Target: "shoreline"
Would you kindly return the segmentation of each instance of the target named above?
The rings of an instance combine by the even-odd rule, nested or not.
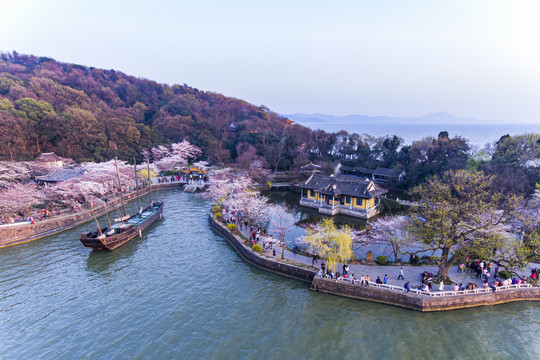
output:
[[[37,222],[33,224],[25,224],[10,226],[0,229],[0,248],[10,247],[23,244],[65,231],[93,220],[95,219],[90,210],[85,210],[76,213],[68,214]],[[102,205],[95,208],[94,211],[96,218],[102,216],[115,210],[121,205],[121,198],[109,202],[106,207]],[[157,190],[177,187],[181,187],[185,183],[177,182],[172,183],[152,184],[152,188]],[[136,198],[136,192],[134,191],[124,195],[127,203]],[[148,187],[139,193],[141,197],[148,194]]]
[[[208,219],[211,227],[222,236],[239,254],[243,260],[258,268],[284,276],[310,283],[310,290],[338,296],[384,304],[422,312],[448,311],[483,306],[489,306],[509,303],[519,301],[540,301],[540,287],[527,284],[500,287],[494,292],[490,289],[480,289],[460,291],[450,291],[427,293],[412,289],[408,292],[401,287],[393,285],[382,285],[371,282],[369,286],[353,284],[348,281],[340,281],[333,279],[323,279],[319,274],[319,269],[299,263],[302,267],[289,264],[255,252],[249,247],[243,244],[242,240],[232,233],[209,214]]]

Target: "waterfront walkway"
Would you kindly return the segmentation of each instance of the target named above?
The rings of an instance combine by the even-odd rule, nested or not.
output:
[[[372,283],[375,283],[378,277],[383,281],[384,275],[388,276],[387,284],[403,288],[404,284],[409,280],[411,289],[416,288],[421,282],[421,274],[425,271],[436,275],[439,268],[435,265],[409,265],[397,266],[389,265],[387,266],[373,265],[349,264],[349,276],[354,274],[359,283],[361,275],[368,275]],[[454,283],[466,285],[470,283],[476,284],[479,289],[483,288],[483,280],[474,274],[465,272],[458,273],[458,266],[452,266],[449,271],[448,276]],[[299,254],[294,254],[291,250],[285,249],[284,256],[285,258],[311,266],[312,264],[312,257]],[[518,273],[525,277],[529,276],[532,268],[539,268],[540,264],[530,264],[523,270],[519,270]],[[282,250],[277,243],[272,246],[276,251],[276,259],[280,260]],[[402,266],[404,270],[404,280],[397,280]],[[444,291],[448,292],[453,292],[453,285],[445,285]],[[342,273],[343,265],[341,262],[336,265],[336,271]],[[244,236],[249,237],[249,231],[244,226],[241,231]],[[433,284],[432,292],[439,292],[439,285]],[[319,258],[314,266],[320,269],[321,261]],[[272,253],[272,248],[265,251],[270,254]],[[492,275],[489,282],[494,280]],[[491,271],[493,275],[494,267]]]

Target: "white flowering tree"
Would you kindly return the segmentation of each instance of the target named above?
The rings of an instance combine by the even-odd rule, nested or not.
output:
[[[59,183],[53,186],[46,188],[45,193],[48,199],[54,200],[59,205],[63,207],[67,206],[68,207],[80,205],[82,203],[91,203],[100,204],[103,202],[103,198],[112,193],[111,191],[105,184],[93,181],[87,181],[74,178]]]
[[[6,188],[12,184],[19,183],[27,181],[35,174],[44,174],[48,172],[48,169],[41,164],[36,162],[24,162],[4,161],[0,161],[0,188]]]
[[[403,247],[410,246],[412,242],[410,237],[408,236],[407,227],[408,223],[406,217],[402,216],[387,216],[378,218],[373,224],[369,224],[366,230],[360,233],[355,239],[355,243],[361,243],[365,245],[380,243],[388,245],[391,247],[395,262],[397,261]]]
[[[272,234],[276,237],[279,242],[282,249],[281,257],[284,258],[284,252],[286,245],[285,238],[286,240],[286,235],[291,229],[295,225],[296,221],[294,214],[286,207],[278,204],[275,204],[268,207],[268,211],[270,222],[271,230]]]
[[[209,174],[210,180],[207,190],[203,195],[205,197],[211,200],[216,205],[220,206],[227,205],[234,209],[246,212],[246,197],[249,197],[249,193],[256,193],[251,190],[253,185],[253,180],[244,174],[234,175],[230,172],[230,168],[225,170],[215,171]]]
[[[0,211],[6,219],[15,214],[22,213],[25,217],[30,215],[32,212],[32,208],[37,205],[42,204],[45,198],[43,193],[38,188],[35,184],[30,183],[28,184],[14,184],[9,186],[9,188],[0,191]]]
[[[185,140],[184,141],[166,146],[161,145],[151,149],[152,156],[157,167],[161,170],[176,170],[186,165],[189,159],[195,158],[201,153],[201,149]]]
[[[247,206],[246,213],[249,219],[250,219],[256,224],[260,227],[263,228],[268,221],[270,217],[270,213],[269,211],[270,207],[268,203],[268,198],[262,195],[257,192],[252,195],[249,199]]]

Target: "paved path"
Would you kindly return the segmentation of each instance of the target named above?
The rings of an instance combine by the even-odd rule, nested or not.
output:
[[[401,266],[390,266],[368,265],[353,264],[349,266],[349,274],[355,274],[356,279],[360,279],[361,275],[369,275],[372,282],[375,282],[378,276],[382,280],[385,275],[388,275],[388,279],[387,284],[394,285],[402,287],[406,281],[410,282],[412,288],[421,283],[421,274],[425,271],[436,274],[438,270],[437,265],[414,266],[404,265],[404,280],[398,280],[398,276],[400,271]],[[458,266],[452,266],[449,271],[448,275],[450,279],[456,283],[461,283],[465,286],[470,282],[478,285],[479,289],[483,284],[483,280],[470,273],[458,273]],[[285,249],[284,256],[285,258],[304,263],[311,266],[312,262],[312,258],[304,255],[297,254]],[[523,271],[519,271],[520,274],[529,276],[531,268],[540,267],[538,264],[531,264]],[[281,257],[281,248],[274,244],[276,251],[276,258]],[[336,271],[342,273],[343,263],[336,264]],[[250,234],[244,226],[241,231],[247,238]],[[320,258],[314,266],[320,268],[321,261]],[[432,291],[438,291],[438,285],[434,285]],[[451,290],[450,286],[446,285],[444,290]],[[271,254],[272,250],[267,251]]]

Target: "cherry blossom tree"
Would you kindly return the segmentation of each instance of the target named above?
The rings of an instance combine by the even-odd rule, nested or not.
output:
[[[201,169],[204,170],[208,169],[209,165],[208,161],[200,161],[193,163],[193,166]]]
[[[0,161],[0,188],[6,188],[10,184],[14,183],[19,182],[24,179],[29,177],[31,172],[28,163],[23,162]]]
[[[408,223],[406,217],[402,216],[389,216],[378,218],[375,222],[367,227],[366,231],[360,232],[354,243],[361,242],[365,244],[383,243],[391,246],[395,261],[398,262],[398,257],[402,254],[401,249],[405,246],[411,245],[412,242],[409,236],[406,228]]]
[[[243,174],[235,175],[230,172],[229,169],[219,171],[214,171],[209,175],[210,179],[208,189],[203,195],[205,197],[211,199],[213,203],[219,206],[228,205],[232,205],[239,210],[246,211],[246,194],[248,191],[252,192],[253,183],[252,179]]]
[[[13,184],[8,188],[0,191],[0,211],[7,218],[16,213],[20,213],[25,216],[29,216],[32,212],[33,207],[43,202],[45,198],[43,193],[38,188],[35,184],[29,183],[27,184]]]
[[[48,169],[39,163],[35,162],[20,162],[4,161],[0,161],[0,188],[6,188],[11,184],[25,182],[31,179],[32,175],[41,175],[47,173]]]
[[[90,203],[101,204],[105,196],[111,194],[111,190],[104,184],[99,182],[81,180],[77,178],[73,178],[59,183],[53,186],[46,188],[45,193],[48,199],[53,200],[60,205],[69,207],[79,205],[82,203]]]
[[[256,224],[260,227],[263,228],[270,219],[270,213],[269,211],[270,207],[268,203],[268,198],[256,192],[249,198],[249,202],[247,204],[246,213],[249,219],[250,219]]]
[[[201,153],[201,149],[185,140],[179,143],[174,143],[166,147],[166,146],[161,145],[152,149],[152,155],[155,163],[160,170],[175,170],[184,166],[187,164],[188,160],[196,157]]]
[[[285,241],[286,235],[291,229],[295,225],[296,221],[294,214],[286,207],[279,204],[275,204],[268,207],[268,212],[270,221],[271,231],[278,240],[282,249],[281,257],[284,258],[284,252],[286,245]]]

